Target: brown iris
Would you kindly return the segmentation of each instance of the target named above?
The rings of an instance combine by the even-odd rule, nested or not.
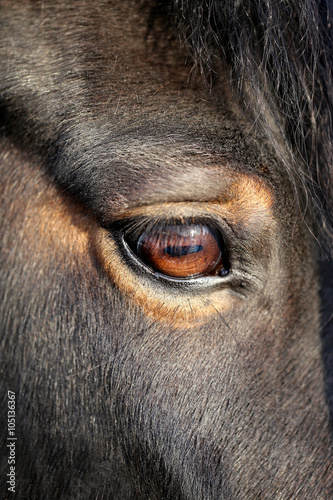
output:
[[[164,225],[162,230],[159,231],[157,227],[147,230],[141,235],[137,244],[137,252],[139,257],[149,266],[156,271],[165,275],[180,278],[194,277],[211,274],[216,274],[223,269],[221,244],[218,238],[215,234],[209,227],[198,224],[177,224],[173,225]]]

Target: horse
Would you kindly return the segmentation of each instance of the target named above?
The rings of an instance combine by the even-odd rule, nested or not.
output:
[[[2,490],[4,498],[127,500],[330,499],[333,494],[331,427],[332,397],[332,171],[332,3],[322,1],[218,0],[96,0],[3,0],[0,7],[1,207],[1,300]]]

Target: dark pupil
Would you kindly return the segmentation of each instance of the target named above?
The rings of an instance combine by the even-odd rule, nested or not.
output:
[[[202,245],[192,245],[190,246],[169,246],[164,248],[164,253],[169,255],[172,257],[180,257],[186,255],[200,252],[204,249]]]

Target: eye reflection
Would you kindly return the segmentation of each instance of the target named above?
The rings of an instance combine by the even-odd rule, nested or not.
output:
[[[137,245],[136,252],[143,262],[154,270],[160,273],[171,277],[182,278],[191,278],[200,276],[221,274],[224,275],[228,272],[224,266],[223,257],[223,249],[221,240],[214,231],[207,226],[199,224],[164,224],[160,227],[157,225],[151,229],[143,232],[138,240]]]

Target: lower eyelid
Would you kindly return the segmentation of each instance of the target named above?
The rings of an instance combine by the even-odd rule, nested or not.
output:
[[[184,280],[173,278],[169,280],[151,272],[140,269],[133,259],[129,257],[128,252],[133,252],[129,247],[125,248],[126,242],[122,241],[122,237],[117,238],[104,229],[99,229],[97,236],[97,252],[103,267],[113,283],[128,299],[129,304],[138,306],[146,316],[161,322],[166,322],[188,328],[206,322],[219,313],[224,314],[245,298],[242,293],[235,293],[230,287],[230,279],[216,276],[210,278],[204,277],[191,280]]]

